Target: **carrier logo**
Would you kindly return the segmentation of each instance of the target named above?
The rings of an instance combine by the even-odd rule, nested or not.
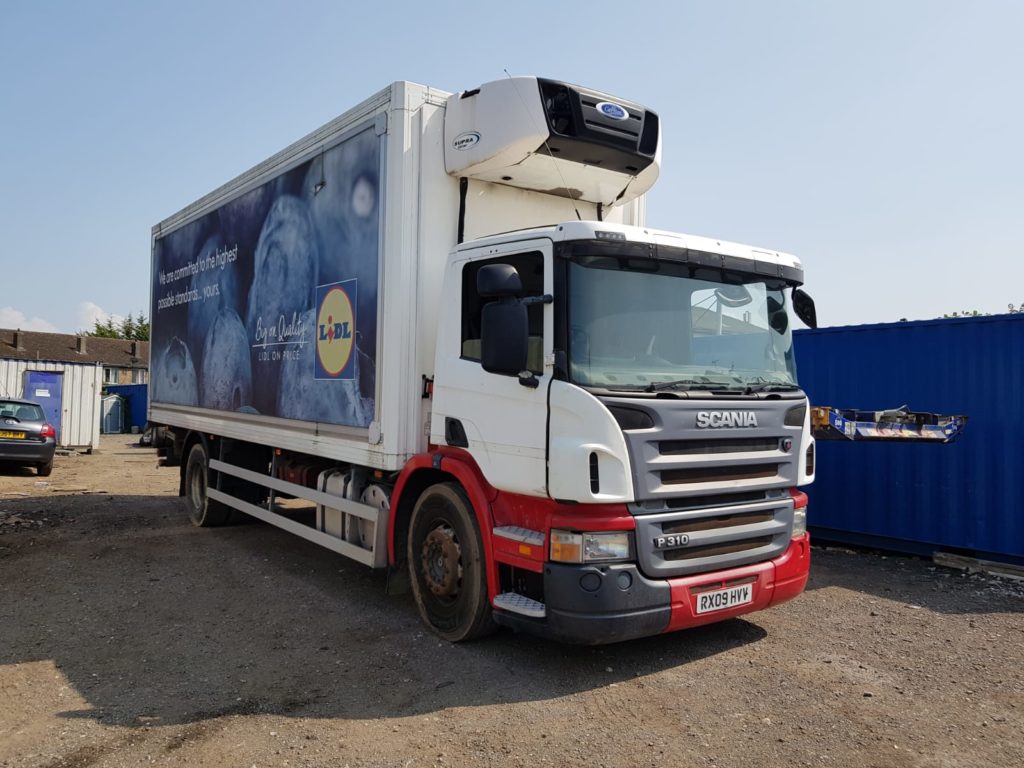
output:
[[[623,106],[610,102],[600,102],[595,106],[604,116],[616,120],[625,120],[629,118],[629,113]]]
[[[453,149],[461,151],[466,150],[476,145],[481,140],[481,136],[478,132],[472,131],[468,131],[460,134],[453,139],[452,144]]]
[[[351,380],[355,376],[354,366],[355,312],[357,292],[357,279],[344,281],[317,287],[316,365],[314,379]]]
[[[752,411],[701,411],[696,414],[696,427],[701,429],[708,428],[758,427],[756,413]]]

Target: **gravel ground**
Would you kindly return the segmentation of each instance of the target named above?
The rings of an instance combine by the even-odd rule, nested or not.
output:
[[[28,470],[0,469],[0,766],[437,766],[987,766],[1024,766],[1024,588],[1019,582],[959,573],[916,559],[816,548],[808,592],[785,606],[705,628],[603,648],[574,648],[504,632],[477,644],[454,646],[439,641],[421,626],[409,597],[386,597],[384,577],[268,526],[256,523],[206,530],[192,528],[177,494],[177,470],[157,470],[154,452],[133,446],[129,437],[108,437],[95,455],[58,457],[53,475],[44,480]]]

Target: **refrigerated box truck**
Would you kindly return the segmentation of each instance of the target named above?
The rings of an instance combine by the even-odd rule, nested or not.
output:
[[[449,641],[473,639],[500,625],[577,643],[611,642],[704,624],[781,603],[803,591],[809,566],[805,495],[796,489],[813,478],[813,450],[806,397],[796,384],[789,307],[804,302],[801,263],[790,254],[644,227],[644,195],[659,175],[662,133],[657,113],[630,101],[559,81],[517,76],[454,94],[400,81],[161,223],[152,232],[152,349],[149,420],[172,436],[165,463],[180,466],[180,489],[196,526],[218,526],[239,513],[263,520],[373,568],[387,569],[389,587],[409,586],[424,622]]]

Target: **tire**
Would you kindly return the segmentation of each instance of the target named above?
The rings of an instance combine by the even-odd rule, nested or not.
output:
[[[38,464],[36,467],[38,476],[43,477],[47,477],[51,475],[53,467],[53,458],[50,461],[43,463]]]
[[[407,549],[407,556],[414,599],[422,619],[437,635],[451,642],[471,641],[491,633],[495,628],[488,596],[484,555],[479,528],[470,503],[461,487],[453,483],[441,483],[430,487],[418,498],[412,513]]]
[[[209,499],[207,493],[209,473],[206,448],[201,442],[197,442],[192,447],[188,455],[185,472],[185,496],[190,519],[195,526],[202,527],[220,526],[227,523],[231,515],[231,509],[220,503]]]

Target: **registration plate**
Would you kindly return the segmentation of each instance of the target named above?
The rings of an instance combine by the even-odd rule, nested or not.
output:
[[[751,603],[753,598],[752,589],[752,584],[745,584],[739,586],[699,593],[697,597],[697,605],[696,610],[697,614],[701,614],[730,608],[745,604]]]
[[[22,432],[8,431],[0,431],[0,438],[23,439],[26,437],[26,433]]]

